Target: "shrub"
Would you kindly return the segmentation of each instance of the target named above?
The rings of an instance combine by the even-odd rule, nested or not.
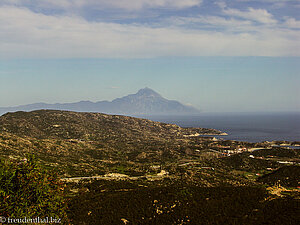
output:
[[[30,155],[27,160],[20,162],[13,162],[5,160],[0,160],[0,216],[14,218],[47,218],[45,217],[59,218],[63,221],[67,222],[66,211],[66,205],[64,195],[64,185],[59,180],[56,172],[46,169],[40,165],[39,165],[34,156]]]

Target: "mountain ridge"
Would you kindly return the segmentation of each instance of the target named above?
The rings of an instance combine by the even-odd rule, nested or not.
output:
[[[197,114],[201,112],[194,107],[185,105],[177,101],[164,98],[158,93],[151,89],[146,87],[147,88],[140,89],[137,93],[128,95],[120,98],[117,98],[111,101],[99,101],[95,102],[89,101],[82,101],[71,103],[56,103],[52,104],[44,103],[36,103],[11,107],[0,107],[0,116],[8,112],[25,111],[30,111],[43,109],[60,110],[64,110],[82,112],[95,112],[111,114],[128,115],[172,115]]]

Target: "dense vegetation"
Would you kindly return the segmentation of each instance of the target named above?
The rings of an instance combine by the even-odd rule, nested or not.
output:
[[[0,208],[1,216],[13,218],[34,218],[38,217],[43,218],[50,217],[64,220],[66,223],[66,204],[64,196],[64,186],[62,182],[60,182],[55,172],[47,170],[38,164],[32,155],[27,159],[21,162],[0,161]]]
[[[255,156],[261,156],[266,157],[270,156],[273,157],[290,158],[294,157],[295,158],[299,158],[300,156],[300,149],[287,149],[276,147],[275,147],[271,149],[262,149],[258,151],[255,151],[251,154]]]
[[[271,185],[281,185],[287,187],[300,187],[300,166],[285,166],[271,173],[265,175],[259,178],[258,181]]]
[[[229,168],[229,169],[233,169],[254,172],[269,168],[275,169],[280,167],[280,165],[278,162],[274,161],[258,159],[259,158],[253,158],[249,157],[250,153],[246,152],[245,153],[237,154],[233,155],[229,157],[225,157],[219,160],[221,164]]]
[[[135,182],[125,181],[97,181],[90,183],[78,185],[82,188],[78,195],[70,203],[70,216],[74,224],[124,224],[124,220],[131,224],[193,224],[197,225],[204,224],[208,225],[213,224],[299,224],[300,203],[299,199],[283,198],[279,199],[270,196],[264,187],[258,186],[251,186],[229,187],[220,186],[216,187],[201,187],[187,183],[175,182],[168,180],[152,183],[144,181]]]

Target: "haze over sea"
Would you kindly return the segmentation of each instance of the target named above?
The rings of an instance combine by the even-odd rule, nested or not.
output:
[[[234,140],[252,142],[257,142],[278,140],[295,141],[300,141],[300,113],[296,112],[291,113],[205,113],[195,116],[147,116],[147,118],[156,121],[176,124],[185,127],[200,127],[217,129],[228,133],[228,136],[222,136],[223,139],[228,140]]]

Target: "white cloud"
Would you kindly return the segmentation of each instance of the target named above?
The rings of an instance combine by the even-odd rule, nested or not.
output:
[[[180,9],[189,7],[198,6],[202,3],[202,0],[121,0],[109,1],[103,0],[105,1],[99,1],[104,5],[105,5],[117,8],[128,9],[132,9],[153,8],[157,8],[161,7],[172,8],[176,8]]]
[[[0,3],[1,5],[26,6],[33,6],[49,8],[57,7],[62,8],[69,7],[73,4],[73,0],[34,0],[2,0]]]
[[[284,2],[296,2],[300,0],[256,0],[255,2],[267,3],[271,3]],[[253,0],[236,0],[239,2],[253,2]]]
[[[177,26],[162,26],[158,28],[143,25],[131,24],[124,24],[97,22],[89,22],[80,17],[58,16],[45,15],[33,12],[27,9],[12,7],[0,7],[0,58],[96,58],[100,57],[107,58],[138,58],[168,56],[213,56],[217,55],[230,56],[299,56],[300,52],[300,47],[298,43],[300,36],[298,31],[285,29],[275,28],[257,29],[255,33],[227,31],[222,32],[203,30],[198,30],[187,28],[181,28]],[[225,21],[218,21],[220,18],[213,18],[216,23],[228,23]],[[237,22],[229,19],[229,23]]]
[[[160,7],[168,8],[172,8],[179,9],[201,5],[202,0],[2,0],[2,4],[10,5],[23,6],[36,6],[42,8],[62,8],[69,9],[71,8],[76,9],[86,7],[111,8],[115,8],[129,10],[138,10],[146,8],[162,8]]]
[[[274,16],[267,11],[268,10],[262,9],[255,9],[250,7],[247,11],[242,11],[237,9],[231,8],[229,8],[223,9],[223,13],[229,16],[241,18],[254,21],[265,24],[273,24],[277,22],[273,17]]]
[[[293,28],[300,29],[300,21],[293,18],[286,18],[285,25],[290,28]]]
[[[299,7],[300,4],[299,3],[300,1],[298,0],[254,0],[256,1],[250,0],[236,0],[234,1],[249,3],[254,2],[260,4],[258,3],[265,4],[267,3],[273,7],[271,8],[282,8],[287,6],[294,7]]]
[[[168,19],[169,22],[174,24],[181,25],[201,24],[205,27],[210,27],[226,29],[233,29],[235,30],[240,29],[245,30],[249,29],[252,24],[252,22],[251,21],[232,19],[233,18],[228,19],[218,16],[199,16],[195,17],[175,17]]]

